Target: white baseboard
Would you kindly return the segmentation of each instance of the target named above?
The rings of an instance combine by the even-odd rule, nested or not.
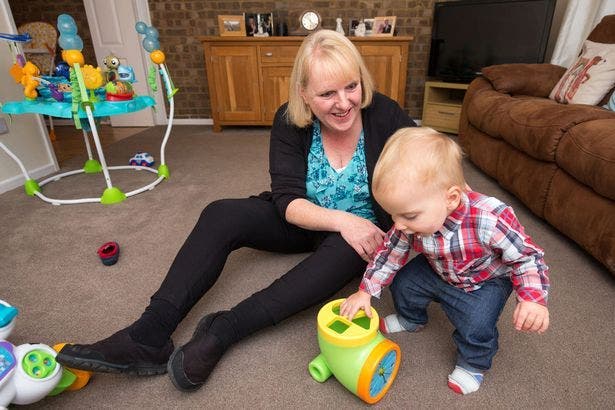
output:
[[[23,186],[25,182],[24,174],[20,173],[17,175],[0,182],[0,194],[14,189],[18,187]],[[57,171],[53,163],[49,164],[34,170],[29,171],[29,174],[32,179],[37,180]]]

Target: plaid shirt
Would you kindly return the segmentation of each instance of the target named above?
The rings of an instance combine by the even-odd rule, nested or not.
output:
[[[518,300],[535,302],[546,306],[549,286],[548,269],[543,260],[543,250],[535,245],[515,216],[512,209],[497,199],[473,191],[463,195],[460,205],[447,218],[442,228],[432,235],[407,235],[393,227],[387,234],[384,242],[367,268],[359,288],[373,296],[380,297],[382,288],[390,284],[398,270],[408,262],[411,250],[424,254],[435,272],[446,282],[469,292],[480,288],[482,282],[505,275],[510,276]]]

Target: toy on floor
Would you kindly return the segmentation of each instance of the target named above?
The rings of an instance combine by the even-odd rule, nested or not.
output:
[[[24,89],[24,100],[0,103],[0,111],[11,116],[32,113],[64,118],[72,118],[77,129],[83,130],[84,142],[88,157],[82,169],[64,172],[38,182],[31,178],[24,164],[6,145],[0,142],[0,147],[19,167],[25,179],[24,189],[27,195],[34,196],[54,205],[73,204],[96,202],[108,205],[122,202],[128,197],[151,190],[171,175],[166,163],[165,150],[169,138],[174,116],[174,95],[178,90],[174,87],[165,63],[166,59],[160,47],[158,30],[140,21],[135,24],[136,33],[143,36],[142,45],[155,65],[150,67],[147,82],[153,92],[157,91],[157,78],[161,79],[169,107],[169,118],[158,158],[158,169],[151,167],[153,160],[143,159],[136,165],[107,166],[97,128],[100,118],[133,113],[154,106],[156,102],[150,95],[137,95],[132,84],[137,82],[134,69],[130,65],[121,63],[122,58],[114,55],[106,56],[102,68],[86,64],[82,53],[83,41],[79,35],[75,20],[69,14],[60,14],[57,19],[58,41],[63,62],[58,64],[52,75],[48,76],[41,75],[36,66],[26,60],[20,45],[31,40],[31,36],[0,33],[0,42],[7,44],[14,59],[10,74]],[[56,199],[45,196],[41,190],[44,185],[79,173],[103,175],[106,187],[100,196],[70,199]],[[110,170],[143,170],[156,174],[156,180],[129,192],[124,192],[112,184]],[[93,140],[98,159],[94,158],[93,150],[90,144],[90,136]]]
[[[59,383],[63,375],[63,370],[61,365],[55,361],[56,352],[48,346],[43,344],[24,344],[16,346],[5,340],[0,340],[0,408],[7,408],[10,403],[22,405],[34,403],[42,399],[53,391]],[[6,339],[14,327],[17,314],[17,309],[0,299],[0,339]]]
[[[318,332],[318,340],[321,353],[309,363],[308,369],[312,377],[319,382],[325,382],[332,374],[345,387],[367,403],[372,404],[378,402],[386,393],[396,377],[401,357],[399,346],[386,338],[379,332],[379,317],[375,309],[371,307],[372,319],[368,318],[363,311],[359,311],[352,322],[339,314],[340,306],[344,299],[339,299],[330,302],[321,308],[317,316]]]
[[[118,260],[120,252],[120,248],[118,242],[108,242],[104,244],[99,248],[97,252],[101,260],[104,265],[109,266],[114,265]]]
[[[58,393],[64,390],[70,391],[74,391],[79,390],[87,385],[92,375],[92,372],[84,370],[77,369],[65,367],[64,369],[75,376],[66,386],[60,386],[63,385],[62,380],[58,386],[63,387]],[[68,343],[58,343],[53,346],[53,348],[57,353]],[[53,392],[49,394],[53,396]]]
[[[146,152],[137,152],[134,156],[130,158],[129,163],[129,165],[134,166],[146,166],[150,167],[150,166],[154,165],[155,161],[153,157],[153,156]]]

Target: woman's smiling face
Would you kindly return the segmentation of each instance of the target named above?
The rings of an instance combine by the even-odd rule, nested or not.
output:
[[[361,125],[361,114],[362,90],[360,76],[358,72],[350,78],[341,79],[335,78],[317,65],[311,68],[309,83],[301,93],[304,100],[309,106],[314,115],[319,119],[322,129],[334,133],[359,132]]]

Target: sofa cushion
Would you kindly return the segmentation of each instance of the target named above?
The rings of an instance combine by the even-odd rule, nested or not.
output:
[[[544,207],[553,176],[557,170],[556,163],[539,161],[505,144],[500,152],[496,178],[501,185],[520,199],[538,216],[543,217]]]
[[[606,266],[615,275],[615,211],[615,202],[597,194],[587,186],[580,183],[560,169],[554,174],[544,210],[544,218],[555,227],[578,243]]]
[[[548,97],[562,103],[567,103],[597,105],[615,85],[615,44],[603,44],[586,40],[583,45],[582,52],[576,61],[571,65],[552,90]]]
[[[547,98],[553,88],[566,71],[566,69],[557,65],[547,64],[502,64],[482,68],[481,71],[483,76],[490,81],[494,89],[499,92],[514,95],[519,94]]]
[[[574,178],[591,188],[598,193],[615,201],[615,114],[613,119],[607,120],[605,119],[585,122],[571,128],[563,137],[557,149],[556,156],[556,161],[558,165]]]
[[[464,130],[463,138],[460,134],[460,142],[465,154],[471,158],[472,162],[476,165],[483,171],[492,177],[496,177],[497,173],[497,169],[500,162],[500,154],[503,148],[507,147],[506,143],[499,139],[495,139],[482,132],[470,124]]]
[[[548,99],[523,96],[517,97],[499,93],[494,90],[481,92],[480,98],[472,98],[467,105],[467,120],[476,127],[492,137],[502,139],[534,158],[540,160],[554,162],[556,149],[560,139],[564,133],[577,124],[596,119],[602,119],[615,118],[612,112],[599,107],[572,104],[564,105]]]

